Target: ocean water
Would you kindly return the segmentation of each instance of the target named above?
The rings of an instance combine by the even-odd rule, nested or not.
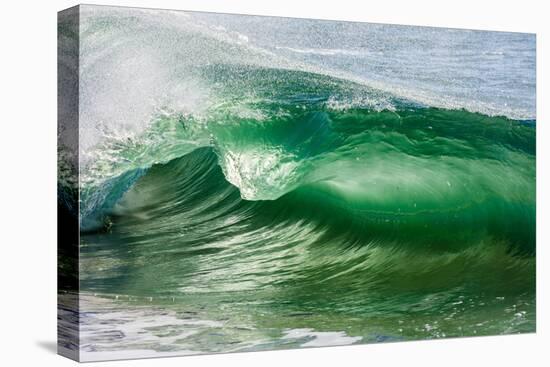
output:
[[[81,353],[85,360],[291,348],[531,332],[535,331],[536,181],[535,36],[525,34],[103,7],[81,7],[80,136],[80,225]]]

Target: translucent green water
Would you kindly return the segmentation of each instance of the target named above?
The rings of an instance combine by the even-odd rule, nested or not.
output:
[[[124,313],[171,316],[171,321],[145,329],[146,339],[123,337],[104,345],[89,343],[99,350],[134,349],[184,353],[264,349],[527,332],[535,331],[535,123],[454,110],[445,110],[392,101],[392,109],[354,102],[375,92],[355,84],[312,74],[268,69],[235,70],[207,74],[226,96],[223,103],[214,107],[203,121],[179,114],[162,114],[138,141],[118,142],[115,148],[122,160],[95,166],[93,174],[120,172],[108,181],[83,183],[81,213],[91,224],[81,238],[81,289],[88,294],[97,293],[109,301],[91,298],[89,309],[105,315],[114,329],[125,327]],[[90,316],[90,333],[100,340],[97,318]],[[254,99],[245,91],[254,89]]]

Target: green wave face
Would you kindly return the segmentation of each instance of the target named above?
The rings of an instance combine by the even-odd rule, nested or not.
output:
[[[366,342],[527,332],[535,330],[535,123],[462,111],[423,107],[347,81],[311,73],[277,69],[218,66],[200,70],[220,102],[209,109],[203,119],[176,113],[161,114],[139,139],[104,146],[124,159],[94,166],[90,178],[110,172],[110,180],[83,182],[81,214],[93,224],[81,237],[82,290],[198,314],[205,319],[223,322],[225,327],[213,326],[187,343],[196,351],[217,351],[284,348],[294,346],[288,331],[343,332],[354,341]],[[222,342],[206,336],[219,331]]]

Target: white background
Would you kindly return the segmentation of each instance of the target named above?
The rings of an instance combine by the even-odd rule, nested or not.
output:
[[[72,1],[52,0],[31,2],[4,1],[0,13],[0,199],[0,366],[25,365],[32,366],[51,365],[67,366],[75,363],[55,355],[56,325],[56,12],[76,4]],[[518,0],[512,1],[455,0],[451,2],[421,0],[405,1],[387,0],[367,1],[337,0],[328,2],[296,0],[191,0],[123,1],[111,0],[95,2],[103,4],[300,17],[527,32],[537,32],[537,130],[538,140],[537,163],[537,220],[537,299],[538,319],[537,334],[513,336],[470,338],[439,341],[413,342],[270,352],[265,352],[98,363],[97,366],[281,366],[339,365],[346,366],[394,365],[401,364],[427,366],[517,366],[550,365],[549,286],[550,260],[548,248],[549,180],[549,82],[548,77],[550,38],[548,13],[543,1]]]

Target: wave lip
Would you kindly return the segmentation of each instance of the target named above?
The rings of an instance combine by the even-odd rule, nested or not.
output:
[[[291,19],[233,16],[187,12],[157,12],[145,9],[82,6],[81,18],[82,74],[80,80],[81,101],[80,110],[80,164],[83,168],[97,159],[97,149],[114,141],[136,140],[147,132],[158,115],[165,112],[207,120],[212,110],[224,106],[235,108],[235,101],[252,101],[257,87],[277,95],[276,86],[285,80],[268,78],[270,85],[260,85],[257,73],[241,73],[238,68],[265,68],[316,74],[327,80],[338,78],[349,84],[360,84],[371,90],[362,101],[383,109],[393,109],[393,97],[427,106],[445,109],[464,109],[489,115],[502,114],[514,119],[535,119],[534,96],[534,39],[533,35],[449,30],[437,30],[441,42],[434,42],[434,29],[428,28],[322,22],[314,26],[317,32],[306,32],[300,21]],[[435,67],[426,72],[424,60],[428,52]],[[218,84],[222,81],[235,87],[220,94]],[[336,97],[335,104],[348,104]],[[248,112],[261,113],[253,108],[247,108]],[[286,27],[293,31],[289,33],[280,31]],[[245,78],[241,84],[234,78]],[[503,84],[502,79],[511,80]]]

